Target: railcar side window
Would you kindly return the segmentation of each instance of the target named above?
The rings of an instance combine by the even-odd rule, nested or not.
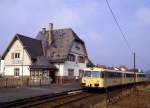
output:
[[[101,72],[101,78],[104,78],[104,72]]]
[[[133,77],[134,77],[134,74],[126,74],[126,77],[130,77],[128,78]]]
[[[121,73],[113,73],[113,76],[116,77],[121,77]]]
[[[93,71],[91,74],[92,77],[99,78],[100,76],[100,72],[96,71]]]
[[[145,73],[144,75],[143,73],[142,77],[146,77]]]
[[[91,77],[91,72],[89,71],[85,71],[84,76],[85,77]]]
[[[117,78],[121,77],[121,73],[115,72],[104,72],[106,73],[106,77],[111,78]]]
[[[138,74],[138,77],[145,77],[145,75],[143,74]]]

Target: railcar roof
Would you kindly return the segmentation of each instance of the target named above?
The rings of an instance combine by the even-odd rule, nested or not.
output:
[[[102,68],[94,67],[90,67],[83,70],[88,71],[104,71],[104,69]]]
[[[123,73],[134,74],[134,72],[126,71],[115,70],[105,69],[97,67],[89,67],[91,68],[86,68],[85,71],[100,71],[107,72],[105,71],[110,72],[114,72]],[[136,74],[144,74],[146,73],[142,73],[136,72]]]

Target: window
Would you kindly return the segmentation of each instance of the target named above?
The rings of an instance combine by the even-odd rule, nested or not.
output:
[[[80,46],[78,45],[77,45],[74,47],[78,50],[80,50]]]
[[[71,77],[71,79],[74,75],[74,69],[68,69],[68,77]]]
[[[15,68],[14,71],[14,76],[19,76],[19,68]]]
[[[101,78],[104,78],[104,72],[101,72]]]
[[[99,78],[100,76],[100,72],[96,71],[92,71],[94,72],[91,72],[91,76],[95,78]]]
[[[20,58],[20,53],[15,53],[15,58]]]
[[[70,61],[75,61],[75,55],[71,54],[69,54],[67,60]]]
[[[20,53],[12,53],[11,55],[11,59],[21,58],[20,57]]]
[[[35,77],[35,72],[33,70],[31,73],[31,77],[35,78],[33,77]]]
[[[79,70],[79,77],[83,77],[84,73],[84,70]]]
[[[85,77],[91,77],[91,71],[85,71],[84,76]]]
[[[143,74],[139,74],[136,76],[141,77],[147,77]]]
[[[78,62],[80,63],[84,63],[85,62],[85,58],[82,56],[78,56]]]
[[[39,77],[42,78],[42,72],[40,70],[39,75]]]
[[[43,74],[44,79],[45,78],[48,78],[49,76],[49,71],[47,71],[45,70]]]
[[[121,73],[115,72],[106,72],[106,77],[111,78],[116,78],[121,77]]]
[[[135,74],[126,74],[126,77],[130,78],[135,76],[133,75]]]
[[[39,73],[40,72],[36,71],[36,77],[39,77]]]

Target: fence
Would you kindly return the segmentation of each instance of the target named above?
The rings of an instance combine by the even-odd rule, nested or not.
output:
[[[0,78],[0,88],[9,88],[14,87],[29,86],[36,86],[47,85],[51,84],[51,79],[34,79],[26,78],[28,79],[14,78]]]

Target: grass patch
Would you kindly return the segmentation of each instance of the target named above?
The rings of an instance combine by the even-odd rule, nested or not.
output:
[[[149,93],[150,93],[150,88],[146,88],[144,91],[144,92]]]

